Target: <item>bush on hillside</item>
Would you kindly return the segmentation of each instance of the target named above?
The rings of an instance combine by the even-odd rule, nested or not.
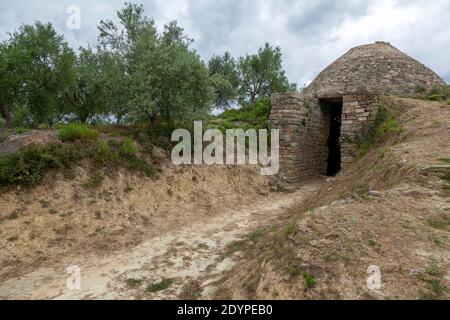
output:
[[[17,153],[12,155],[0,157],[0,187],[3,188],[15,185],[26,187],[31,187],[41,182],[46,173],[52,169],[69,169],[82,158],[80,149],[73,145],[65,144],[51,144],[46,146],[36,145],[31,145],[22,149]]]
[[[389,134],[402,131],[402,127],[398,122],[394,114],[385,107],[381,105],[378,110],[376,115],[375,120],[371,128],[364,134],[360,138],[358,149],[358,158],[360,158],[369,152],[373,147],[373,146],[382,141],[386,140]]]
[[[13,186],[32,187],[41,183],[46,173],[53,169],[65,170],[69,170],[80,164],[82,159],[87,159],[92,161],[95,170],[105,167],[123,167],[131,170],[143,172],[148,176],[152,176],[154,172],[153,167],[144,160],[137,157],[137,147],[132,139],[128,139],[122,142],[112,140],[99,142],[95,141],[80,140],[73,143],[56,143],[45,145],[31,145],[23,147],[18,153],[0,157],[0,189],[4,191]]]
[[[236,128],[236,123],[241,122],[240,126],[244,129],[269,129],[269,118],[271,107],[270,100],[268,97],[264,97],[257,100],[253,105],[240,109],[231,109],[224,112],[217,117],[223,121],[220,123],[219,128],[222,132],[228,129]]]
[[[73,142],[77,140],[97,140],[99,136],[99,132],[98,131],[87,126],[87,125],[75,123],[71,123],[61,127],[59,131],[58,135],[61,141],[66,142]]]
[[[450,85],[446,85],[444,86],[437,86],[433,88],[428,90],[422,87],[417,87],[416,90],[417,95],[418,93],[418,98],[419,98],[431,101],[436,101],[445,102],[450,105]]]

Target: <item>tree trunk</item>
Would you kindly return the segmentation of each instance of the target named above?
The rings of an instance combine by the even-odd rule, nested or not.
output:
[[[12,127],[12,123],[11,116],[9,112],[8,107],[6,105],[0,104],[0,114],[5,121],[7,127]]]

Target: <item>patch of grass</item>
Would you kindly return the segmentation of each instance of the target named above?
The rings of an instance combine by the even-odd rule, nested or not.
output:
[[[428,268],[427,266],[426,272],[429,276],[436,277],[442,277],[443,274],[442,273],[440,269],[436,260],[437,259],[431,258],[429,261]]]
[[[415,90],[418,95],[418,99],[419,98],[431,101],[437,101],[441,102],[448,103],[450,99],[450,85],[446,85],[442,86],[436,86],[428,90],[422,87]]]
[[[18,134],[23,134],[27,132],[29,130],[26,128],[22,127],[18,127],[16,128],[15,129],[15,133]]]
[[[382,157],[383,158],[386,154],[390,152],[392,150],[388,147],[385,147],[381,149],[380,153],[380,157]]]
[[[443,293],[448,291],[448,288],[442,284],[442,279],[444,274],[438,265],[436,259],[430,258],[428,266],[424,273],[419,274],[419,278],[423,281],[428,284],[429,291],[422,293],[421,299],[430,300],[437,300],[441,298]]]
[[[369,240],[368,241],[368,245],[373,247],[377,246],[377,242],[375,240],[371,239]]]
[[[291,235],[295,235],[297,228],[297,222],[298,221],[294,220],[291,222],[283,228],[282,233],[283,237],[286,238],[290,237]]]
[[[443,247],[444,243],[441,239],[435,236],[432,236],[431,239],[435,245],[439,247]]]
[[[126,278],[126,284],[129,285],[127,286],[131,288],[135,288],[139,286],[140,286],[143,281],[142,279],[128,278],[127,280]]]
[[[52,214],[53,215],[58,213],[57,210],[56,210],[52,208],[48,210],[49,214]]]
[[[447,174],[441,178],[446,182],[445,189],[449,191],[450,191],[450,173]]]
[[[133,140],[129,139],[122,142],[114,140],[103,141],[97,146],[97,151],[94,155],[94,161],[98,167],[106,166],[111,167],[123,166],[129,169],[143,172],[150,177],[154,175],[154,170],[152,166],[136,156],[137,152],[137,148]]]
[[[435,93],[431,94],[427,96],[427,100],[432,101],[443,101],[445,97],[443,93]]]
[[[147,292],[157,292],[162,291],[167,289],[173,284],[174,280],[175,279],[163,279],[162,281],[155,283],[149,285],[146,289]]]
[[[71,123],[62,127],[59,131],[58,135],[61,141],[66,142],[72,142],[78,140],[97,140],[100,134],[97,130],[93,129],[86,125],[82,124],[75,123]]]
[[[375,145],[381,143],[379,142],[385,141],[390,134],[395,133],[401,132],[403,130],[393,113],[383,106],[380,106],[378,110],[376,115],[375,120],[371,128],[361,135],[358,145],[358,152],[357,157],[361,158],[369,152]]]
[[[302,274],[304,281],[303,286],[305,290],[310,289],[315,287],[316,283],[316,279],[311,275],[307,272],[305,272]]]
[[[261,238],[264,234],[264,231],[262,230],[256,230],[254,231],[248,235],[249,240],[252,241],[256,241]]]
[[[102,219],[102,216],[100,211],[96,211],[95,214],[95,218],[98,220]]]
[[[442,158],[438,159],[439,161],[444,162],[450,164],[450,158]]]

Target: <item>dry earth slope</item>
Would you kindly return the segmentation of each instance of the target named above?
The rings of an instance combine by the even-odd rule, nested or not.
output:
[[[100,187],[90,190],[84,186],[90,175],[81,167],[74,180],[63,179],[57,175],[49,175],[45,183],[32,191],[19,190],[0,195],[0,257],[0,298],[7,298],[146,299],[183,298],[353,299],[449,298],[449,245],[450,206],[448,184],[443,178],[448,172],[449,164],[442,160],[450,158],[450,107],[425,101],[386,97],[385,105],[398,113],[402,131],[392,133],[385,142],[374,147],[369,153],[329,182],[317,181],[307,183],[294,194],[271,193],[267,181],[251,168],[214,167],[210,168],[167,168],[159,180],[144,179],[126,172],[107,175]],[[82,290],[67,290],[65,268],[74,263],[82,268]],[[369,290],[366,285],[367,267],[375,265],[381,269],[381,290]],[[153,284],[168,286],[153,292]]]
[[[274,226],[270,226],[260,229],[258,240],[241,245],[236,250],[243,250],[243,257],[221,282],[216,298],[287,299],[450,299],[450,192],[448,182],[442,178],[449,174],[450,142],[450,107],[439,103],[391,97],[385,99],[384,104],[399,115],[398,120],[403,129],[399,132],[391,134],[388,140],[372,149],[369,153],[320,189],[309,201],[290,209],[289,218]],[[379,266],[381,273],[381,288],[377,290],[368,290],[367,283],[369,266]]]

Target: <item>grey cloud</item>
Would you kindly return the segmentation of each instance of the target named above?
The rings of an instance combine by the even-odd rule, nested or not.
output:
[[[448,27],[450,16],[450,4],[448,0],[438,0],[431,2],[424,0],[357,0],[343,1],[321,0],[182,0],[140,0],[132,2],[143,3],[147,15],[154,18],[159,27],[171,20],[176,20],[195,41],[193,45],[206,62],[212,54],[229,51],[235,56],[256,51],[266,41],[281,47],[284,57],[284,66],[291,81],[301,84],[311,81],[314,76],[330,63],[348,50],[353,46],[378,40],[390,41],[404,51],[426,64],[450,81],[450,61],[447,53],[450,40],[450,31]],[[115,12],[122,7],[124,0],[62,0],[58,1],[46,0],[37,1],[23,0],[8,1],[0,0],[0,39],[6,39],[6,31],[13,31],[22,23],[32,23],[36,20],[53,22],[57,31],[64,34],[71,46],[75,48],[95,42],[97,37],[97,25],[101,19],[111,19],[116,21]],[[72,4],[79,5],[82,12],[82,29],[77,31],[68,30],[65,24],[68,16],[66,12],[67,6]],[[384,12],[377,13],[378,8]],[[396,13],[390,16],[391,11]]]
[[[347,17],[358,17],[364,15],[367,11],[368,6],[373,2],[371,1],[344,1],[320,0],[318,1],[310,1],[299,7],[298,12],[297,12],[289,17],[288,24],[289,31],[297,35],[299,39],[312,41],[316,38],[325,39],[329,38],[328,34],[331,28],[342,23]]]

